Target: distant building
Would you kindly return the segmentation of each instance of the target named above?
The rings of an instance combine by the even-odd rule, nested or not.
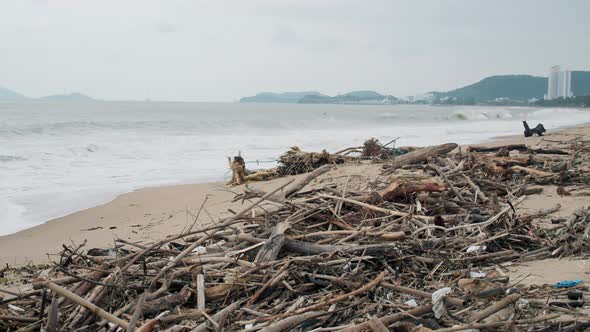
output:
[[[557,98],[558,92],[558,87],[560,72],[560,66],[552,66],[549,71],[548,80],[548,87],[546,99],[552,99]]]
[[[432,102],[430,101],[434,100],[435,96],[433,92],[429,92],[425,93],[416,95],[413,97],[415,103],[416,102],[421,102],[419,101],[427,102]]]
[[[549,68],[548,85],[547,93],[544,99],[553,99],[561,97],[572,97],[571,86],[571,72],[566,70],[567,71],[561,71],[560,66],[556,65]]]
[[[559,89],[558,94],[559,97],[572,97],[571,84],[571,71],[567,70],[561,72],[559,77],[558,86]]]

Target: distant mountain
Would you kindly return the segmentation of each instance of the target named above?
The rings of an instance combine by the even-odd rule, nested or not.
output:
[[[0,86],[0,101],[13,101],[24,100],[28,98],[21,94]]]
[[[547,78],[527,75],[501,75],[488,77],[476,83],[444,93],[438,93],[439,97],[443,97],[454,98],[462,100],[472,99],[476,102],[485,102],[494,100],[498,98],[508,98],[514,100],[521,100],[525,101],[533,98],[542,99],[547,90]]]
[[[590,95],[590,71],[571,71],[571,84],[572,92],[574,96],[583,96]]]
[[[266,92],[260,93],[254,96],[240,98],[241,103],[255,102],[260,103],[297,103],[301,99],[306,96],[325,96],[318,92],[312,91],[306,91],[302,92],[292,92],[276,93]]]
[[[86,95],[79,93],[59,94],[51,95],[39,98],[30,98],[18,93],[0,86],[0,101],[18,101],[29,100],[52,101],[59,101],[63,102],[70,101],[93,101],[94,99]]]
[[[545,77],[539,77],[527,75],[502,75],[488,77],[476,83],[447,92],[439,92],[435,93],[436,99],[442,101],[451,99],[463,104],[470,100],[474,103],[483,102],[492,102],[496,100],[503,100],[520,101],[525,102],[533,98],[542,99],[547,92],[548,79]],[[571,88],[574,96],[581,96],[590,95],[590,71],[572,71],[571,78]]]
[[[324,104],[388,104],[395,103],[398,99],[392,96],[380,94],[374,91],[364,90],[360,91],[355,91],[344,94],[337,95],[333,97],[323,95],[319,96],[315,95],[307,95],[299,101],[299,103]]]
[[[94,99],[86,95],[79,93],[72,93],[68,94],[59,94],[51,95],[39,98],[38,99],[38,100],[49,101],[77,101],[75,102],[84,101],[93,101]]]

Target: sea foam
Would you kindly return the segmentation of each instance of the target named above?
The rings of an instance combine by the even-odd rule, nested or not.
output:
[[[430,145],[445,142],[468,143],[478,142],[497,136],[521,134],[523,130],[521,120],[527,120],[532,125],[542,122],[547,129],[590,122],[590,111],[571,109],[508,107],[449,107],[410,105],[398,106],[196,103],[116,102],[60,103],[23,102],[0,105],[0,233],[8,234],[78,210],[106,202],[117,195],[140,187],[222,180],[229,176],[226,157],[241,153],[253,168],[273,167],[277,157],[294,144],[308,151],[325,149],[332,151],[360,144],[371,136],[385,142],[398,137],[397,145]]]

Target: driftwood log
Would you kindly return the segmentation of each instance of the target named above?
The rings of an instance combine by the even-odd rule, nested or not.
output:
[[[440,145],[427,147],[415,150],[406,154],[397,157],[391,162],[384,164],[384,168],[392,171],[405,165],[415,164],[420,163],[426,162],[428,159],[444,155],[450,152],[458,147],[458,145],[454,143],[448,143]]]

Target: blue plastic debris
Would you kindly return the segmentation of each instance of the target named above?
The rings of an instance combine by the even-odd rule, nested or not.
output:
[[[582,283],[584,281],[582,280],[579,279],[575,280],[567,280],[556,283],[554,286],[558,288],[567,288],[576,286]]]

